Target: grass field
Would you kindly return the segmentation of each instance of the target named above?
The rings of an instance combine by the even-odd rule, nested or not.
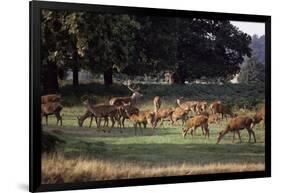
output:
[[[155,176],[186,175],[209,173],[251,171],[264,170],[264,128],[262,124],[256,126],[254,130],[256,134],[257,143],[253,144],[247,143],[248,139],[248,135],[247,131],[241,131],[243,143],[238,143],[238,139],[232,144],[232,134],[225,135],[220,144],[215,144],[217,133],[224,128],[227,122],[224,120],[217,124],[210,125],[210,139],[205,139],[202,134],[200,129],[196,130],[196,135],[192,138],[188,135],[184,140],[181,134],[181,121],[178,121],[174,126],[167,122],[162,126],[158,126],[154,135],[151,128],[144,129],[144,134],[135,136],[131,121],[126,121],[126,128],[124,132],[120,134],[119,129],[114,128],[111,133],[98,132],[94,125],[92,128],[88,128],[89,120],[84,123],[84,127],[79,129],[76,116],[84,113],[85,109],[80,103],[79,99],[82,95],[93,93],[89,85],[85,85],[84,88],[74,92],[67,86],[62,89],[62,94],[64,98],[64,108],[62,112],[63,120],[63,127],[55,126],[55,118],[50,116],[49,121],[49,126],[43,126],[44,131],[49,131],[67,143],[59,145],[56,154],[44,154],[42,161],[42,175],[43,183],[75,182],[84,181],[113,179],[132,178]],[[195,92],[196,87],[202,94],[197,94],[198,100],[205,100],[210,101],[217,98],[232,102],[237,101],[249,103],[253,101],[258,104],[262,101],[263,97],[262,89],[249,85],[230,85],[226,85],[225,93],[221,93],[223,89],[221,85],[210,89],[207,85],[188,85],[184,87],[175,88],[164,97],[164,92],[166,85],[159,88],[149,89],[149,86],[143,85],[143,92],[146,96],[140,101],[139,108],[144,109],[152,108],[152,96],[157,95],[163,96],[163,107],[171,106],[175,106],[175,98],[178,96],[183,96],[187,99],[196,99]],[[120,87],[121,89],[116,88],[111,90],[111,94],[106,88],[99,90],[100,95],[95,95],[97,101],[105,100],[110,95],[124,95],[128,92],[125,88]],[[243,110],[233,105],[234,112],[240,115],[254,115],[254,110]],[[241,97],[238,92],[243,93]],[[97,84],[93,86],[97,89]],[[205,93],[200,91],[205,89]],[[210,93],[213,89],[213,94]]]

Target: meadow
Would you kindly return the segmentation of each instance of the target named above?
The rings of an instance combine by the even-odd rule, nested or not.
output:
[[[222,140],[220,144],[216,144],[217,133],[226,126],[228,120],[223,120],[216,124],[209,125],[210,131],[210,138],[206,140],[198,128],[194,137],[188,136],[184,139],[181,134],[181,121],[176,122],[173,126],[170,122],[165,122],[163,126],[157,126],[154,133],[149,125],[144,131],[143,135],[135,135],[132,123],[126,119],[124,132],[120,133],[118,128],[113,128],[110,133],[98,131],[95,124],[89,129],[89,119],[85,121],[83,127],[78,127],[77,116],[83,114],[86,110],[81,101],[81,97],[85,95],[91,95],[97,103],[105,102],[113,96],[127,96],[131,94],[124,85],[116,85],[105,87],[97,83],[87,83],[75,88],[69,85],[64,85],[61,89],[64,107],[62,111],[63,126],[56,126],[54,117],[50,115],[48,127],[43,120],[43,130],[56,136],[65,142],[57,146],[56,152],[42,154],[42,183],[78,182],[85,181],[164,176],[187,175],[227,172],[257,171],[264,170],[264,124],[257,125],[254,129],[258,143],[248,143],[248,133],[244,129],[241,133],[243,142],[239,143],[238,136],[232,144],[232,134],[227,134]],[[176,106],[176,98],[182,96],[187,100],[204,100],[210,102],[218,98],[229,105],[236,114],[253,116],[256,109],[263,103],[264,95],[264,85],[231,84],[217,85],[210,85],[196,84],[180,86],[160,85],[153,85],[143,84],[140,91],[144,96],[138,103],[138,108],[142,110],[153,108],[152,98],[157,95],[162,98],[162,108]]]

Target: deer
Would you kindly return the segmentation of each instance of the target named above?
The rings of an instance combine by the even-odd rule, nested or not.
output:
[[[124,102],[125,103],[127,104],[129,103],[134,106],[136,105],[137,101],[137,99],[141,98],[143,96],[140,92],[140,87],[134,88],[131,87],[131,84],[125,85],[126,84],[122,84],[128,87],[127,88],[131,91],[132,91],[132,95],[131,96],[123,97],[114,97],[109,100],[109,104],[112,105],[114,105],[118,107],[118,106],[122,106]]]
[[[220,119],[219,115],[217,114],[211,114],[210,116],[209,114],[208,121],[209,124],[218,123],[218,122]]]
[[[126,119],[130,119],[129,118],[126,112],[125,111],[125,110],[124,103],[125,105],[126,106],[126,103],[125,103],[124,102],[122,106],[118,106],[117,109],[119,114],[121,127],[124,128],[125,128],[125,127],[124,123]],[[125,108],[127,108],[131,115],[132,114],[138,114],[139,110],[139,109],[131,105],[129,105]]]
[[[94,117],[98,118],[97,123],[97,128],[100,128],[101,124],[101,118],[104,118],[107,125],[108,127],[108,117],[110,118],[112,123],[111,128],[108,132],[111,132],[111,130],[114,126],[116,121],[121,125],[117,108],[113,105],[108,105],[102,104],[94,105],[90,103],[88,99],[87,99],[82,103],[85,105],[86,109],[90,111],[92,113]],[[120,132],[121,134],[122,130],[120,126]],[[77,117],[79,121],[79,119],[81,118]],[[106,131],[104,130],[103,130],[104,132]]]
[[[173,123],[180,119],[182,120],[182,125],[184,125],[184,123],[188,115],[188,111],[183,110],[181,107],[176,107],[172,113],[172,124],[175,124]]]
[[[50,95],[45,95],[41,96],[41,104],[45,104],[49,102],[60,102],[61,100],[61,95],[55,94],[48,94]]]
[[[178,106],[179,107],[185,111],[187,112],[192,111],[194,113],[196,113],[196,106],[198,103],[198,101],[187,101],[183,103],[180,101],[184,98],[182,97],[179,98],[178,97],[176,101]]]
[[[141,124],[143,124],[143,127],[146,128],[147,124],[151,124],[152,126],[153,131],[155,127],[154,122],[155,115],[154,112],[151,110],[147,110],[136,112],[131,112],[130,109],[130,104],[124,104],[124,108],[125,112],[129,118],[133,123],[135,132],[135,135],[137,135],[137,127],[139,126],[141,133],[142,134],[143,134],[143,130],[142,129]]]
[[[211,134],[209,134],[208,121],[208,117],[203,115],[197,115],[191,118],[186,121],[186,128],[182,128],[182,134],[184,139],[186,135],[189,130],[191,130],[190,133],[192,136],[193,139],[193,132],[199,127],[201,127],[203,134],[204,136],[205,134],[205,138]],[[204,131],[206,132],[203,132]]]
[[[217,106],[217,104],[221,104],[222,102],[221,101],[217,99],[218,100],[216,100],[210,104],[209,108],[213,115],[214,114],[215,114],[214,110],[214,106]]]
[[[216,103],[212,104],[212,110],[213,114],[219,113],[219,115],[220,113],[223,120],[224,116],[227,120],[227,116],[225,115],[229,115],[231,117],[235,117],[236,115],[232,113],[232,111],[225,105],[221,103]]]
[[[46,120],[46,125],[48,125],[48,116],[51,115],[55,115],[57,120],[57,126],[59,123],[60,122],[61,127],[62,125],[62,118],[60,114],[60,113],[63,108],[63,106],[58,102],[47,102],[49,103],[41,104],[41,119],[42,119],[44,115]]]
[[[157,113],[159,110],[161,106],[161,100],[159,96],[155,96],[153,102],[154,107],[154,111],[157,115]]]
[[[265,120],[265,106],[263,105],[260,110],[256,112],[253,118],[254,122],[254,124],[253,122],[254,126],[257,124],[261,123],[260,122]]]
[[[207,110],[207,102],[205,101],[201,101],[197,102],[197,103],[195,107],[195,110],[197,114],[201,114],[199,113],[203,112]]]
[[[233,137],[232,142],[234,142],[235,137],[235,133],[237,133],[241,144],[241,142],[242,142],[240,134],[240,130],[246,129],[247,130],[249,135],[249,139],[248,141],[250,144],[251,140],[251,135],[253,135],[254,141],[254,143],[256,143],[256,139],[255,134],[253,130],[253,125],[254,121],[253,118],[246,116],[238,116],[236,117],[231,119],[224,130],[219,132],[218,137],[217,135],[217,140],[216,144],[218,144],[225,135],[229,132],[233,132]]]
[[[90,120],[89,129],[92,125],[92,121],[94,117],[97,125],[97,119],[94,115],[93,113],[88,110],[86,110],[86,112],[81,116],[77,116],[78,122],[79,127],[82,127],[85,120],[90,117],[91,118]]]
[[[163,125],[163,122],[166,120],[173,122],[172,115],[174,111],[174,109],[172,108],[162,108],[158,110],[156,117],[155,124],[159,123],[157,122],[160,121],[160,125]]]

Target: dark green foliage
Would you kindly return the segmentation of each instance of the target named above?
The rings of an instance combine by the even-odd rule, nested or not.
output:
[[[65,143],[66,142],[62,139],[60,139],[55,133],[57,132],[50,133],[52,132],[48,132],[44,131],[42,133],[42,153],[47,152],[47,153],[56,151],[58,145],[61,144]]]
[[[256,35],[255,34],[252,38],[252,42],[251,42],[250,46],[252,50],[252,55],[256,58],[259,63],[265,64],[265,35],[263,35],[259,37]]]

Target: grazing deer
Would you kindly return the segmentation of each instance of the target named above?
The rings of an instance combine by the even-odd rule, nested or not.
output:
[[[45,95],[41,96],[41,104],[45,104],[51,102],[60,102],[61,100],[61,95],[53,94],[48,94],[50,95]]]
[[[263,105],[261,109],[258,111],[256,113],[253,118],[254,122],[253,121],[254,126],[257,124],[261,123],[260,122],[265,120],[265,106]]]
[[[96,123],[97,125],[97,119],[93,114],[93,113],[88,110],[86,110],[86,112],[81,116],[77,116],[78,122],[79,127],[82,127],[85,120],[90,117],[91,119],[90,118],[90,123],[89,128],[91,127],[93,118],[95,118]]]
[[[94,117],[98,118],[97,123],[97,128],[100,128],[101,124],[101,118],[104,118],[107,123],[107,127],[108,125],[108,117],[109,117],[112,123],[111,128],[109,131],[109,133],[114,126],[116,121],[121,125],[120,122],[119,116],[117,108],[113,105],[103,105],[105,104],[95,105],[91,104],[88,99],[83,102],[83,103],[87,109],[88,110],[92,113]],[[121,126],[120,127],[120,132],[122,132]],[[103,131],[105,131],[104,129]]]
[[[129,103],[133,106],[135,106],[137,102],[137,98],[138,99],[143,96],[139,91],[140,91],[140,88],[139,87],[135,88],[132,88],[130,84],[124,86],[127,86],[129,90],[133,92],[134,93],[130,96],[124,97],[114,97],[109,100],[109,103],[110,105],[121,106],[125,103],[127,104]]]
[[[44,115],[46,119],[46,125],[48,125],[48,116],[51,115],[55,115],[57,120],[57,126],[59,123],[60,122],[61,127],[62,125],[62,118],[60,114],[60,113],[63,108],[63,106],[58,102],[49,102],[45,104],[41,104],[41,120]]]
[[[193,133],[200,125],[202,130],[202,131],[205,136],[205,138],[211,134],[209,134],[208,121],[208,117],[207,117],[203,115],[197,115],[193,117],[186,121],[186,128],[182,128],[182,134],[184,138],[189,130],[191,129],[190,133],[192,136],[193,138]]]
[[[223,136],[229,132],[233,132],[233,137],[232,142],[234,142],[235,134],[236,133],[238,134],[240,141],[241,142],[242,142],[240,134],[240,130],[246,129],[247,130],[249,135],[249,139],[248,141],[250,144],[251,140],[251,135],[253,135],[254,141],[254,143],[256,143],[256,139],[255,134],[253,130],[253,125],[254,121],[251,117],[245,116],[237,116],[239,117],[232,118],[229,122],[226,127],[223,131],[219,132],[217,139],[217,145],[223,137]]]
[[[182,125],[184,125],[185,119],[186,121],[188,115],[188,111],[183,110],[181,107],[176,107],[173,112],[172,115],[172,124],[175,124],[173,123],[180,119],[182,120]]]

